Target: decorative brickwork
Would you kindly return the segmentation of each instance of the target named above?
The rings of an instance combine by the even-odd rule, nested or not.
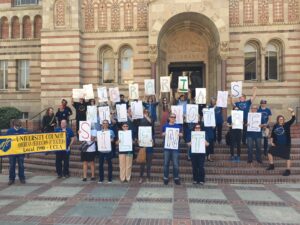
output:
[[[137,7],[137,28],[141,30],[147,30],[148,20],[148,4],[145,2],[138,2]]]
[[[261,24],[268,24],[269,22],[269,0],[262,0],[258,1],[258,15],[259,15],[258,19],[258,23]]]
[[[106,0],[104,0],[100,2],[98,8],[98,26],[101,31],[107,30],[107,5],[105,1]]]
[[[282,0],[273,0],[273,22],[284,22],[284,1]]]
[[[124,4],[124,28],[127,30],[131,30],[133,27],[133,4],[130,0],[126,0],[126,2]]]
[[[289,0],[288,5],[288,21],[291,22],[297,22],[299,19],[299,1],[297,0]]]
[[[84,19],[85,30],[89,31],[93,31],[94,29],[94,10],[95,12],[94,7],[93,0],[88,0],[85,2],[84,11],[84,15],[85,21]]]
[[[253,23],[254,21],[254,1],[252,0],[244,0],[244,23]]]
[[[55,23],[54,21],[55,26],[65,26],[65,1],[63,0],[57,0],[55,3],[54,10],[55,8]]]
[[[239,25],[239,0],[230,0],[229,5],[229,17],[230,25]]]
[[[15,39],[20,38],[20,25],[19,18],[15,16],[12,18],[11,27],[12,27],[11,34],[11,38]]]
[[[29,16],[24,16],[23,19],[23,38],[31,38],[32,36],[32,26],[31,21]]]
[[[8,39],[9,37],[9,28],[8,19],[6,17],[2,17],[1,20],[1,22],[0,27],[1,25],[0,35],[1,39]]]
[[[118,0],[112,0],[111,11],[111,28],[114,32],[115,31],[120,29],[120,8]]]
[[[39,38],[41,37],[42,21],[42,17],[38,15],[36,17],[35,15],[34,22],[34,38]]]

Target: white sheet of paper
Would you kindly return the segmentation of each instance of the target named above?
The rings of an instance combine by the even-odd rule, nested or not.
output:
[[[110,152],[112,150],[111,143],[110,132],[109,130],[107,131],[97,131],[97,141],[98,151],[101,152]]]
[[[217,103],[216,104],[218,107],[227,108],[228,102],[228,91],[218,91],[217,99]]]
[[[83,89],[72,89],[72,95],[73,99],[76,99],[85,98],[85,90]]]
[[[162,76],[164,77],[160,77],[160,92],[162,93],[166,93],[170,92],[170,77],[168,76]]]
[[[97,88],[98,98],[100,103],[103,102],[107,102],[108,100],[107,88],[105,87],[99,87]]]
[[[110,110],[109,106],[101,106],[103,107],[99,107],[98,109],[99,117],[99,121],[101,125],[103,121],[104,120],[108,120],[109,122],[110,123],[111,123],[110,116]]]
[[[151,147],[153,146],[152,141],[152,127],[150,126],[139,126],[138,130],[139,146],[142,147]]]
[[[180,132],[179,128],[171,128],[167,127],[165,133],[164,147],[165,149],[169,149],[178,150],[179,144],[179,132]]]
[[[203,131],[192,131],[191,136],[191,152],[194,153],[206,153],[205,138],[205,132]]]
[[[233,110],[231,111],[232,121],[232,128],[235,129],[243,129],[243,111],[239,110]]]
[[[231,82],[231,94],[233,98],[237,98],[242,96],[242,81],[237,81],[235,82]]]
[[[261,132],[261,126],[260,128],[262,115],[261,113],[248,113],[248,123],[249,125],[247,127],[247,131],[256,132]]]
[[[119,143],[119,152],[123,152],[132,151],[132,131],[130,130],[126,130],[128,131],[118,131]]]
[[[215,127],[216,125],[215,116],[215,112],[214,108],[204,108],[203,110],[204,126],[207,127]]]
[[[120,102],[120,97],[119,88],[117,87],[113,87],[115,88],[109,88],[109,95],[110,101],[116,103],[116,102]]]
[[[142,101],[133,101],[132,103],[131,101],[131,105],[132,117],[134,119],[142,119],[143,117],[143,108]]]
[[[85,98],[86,100],[93,99],[94,99],[93,85],[91,84],[87,84],[89,85],[83,85],[83,89],[85,90]]]
[[[179,76],[178,79],[178,91],[181,92],[186,92],[184,93],[188,92],[188,77],[186,76]]]
[[[144,81],[145,95],[147,96],[151,95],[155,95],[155,84],[154,79],[145,79]]]
[[[116,106],[117,114],[117,118],[118,122],[127,122],[127,108],[126,104],[117,104]]]
[[[138,99],[139,99],[139,85],[137,84],[129,84],[129,99],[133,100]]]
[[[87,106],[87,121],[88,121],[92,123],[97,123],[97,106]]]
[[[176,123],[179,124],[183,124],[183,106],[181,105],[172,105],[171,108],[171,112],[175,114],[176,116]]]
[[[196,88],[195,101],[196,104],[206,104],[206,88]]]
[[[87,121],[79,121],[79,141],[91,141],[91,122]]]
[[[199,122],[198,105],[196,104],[187,104],[187,108],[186,121],[188,123],[197,123]]]

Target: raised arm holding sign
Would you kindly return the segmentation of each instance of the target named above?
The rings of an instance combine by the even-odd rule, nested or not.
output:
[[[109,95],[110,101],[114,103],[119,102],[120,102],[120,97],[119,88],[117,87],[113,87],[115,88],[109,88]]]
[[[85,98],[86,100],[93,99],[94,99],[93,85],[91,84],[87,84],[89,85],[83,85],[83,89],[85,90]]]
[[[170,92],[170,77],[168,76],[162,76],[164,77],[160,77],[160,92],[162,93],[166,93]]]
[[[171,112],[175,114],[176,116],[176,122],[174,123],[179,124],[183,124],[183,106],[181,105],[172,105],[171,108]]]
[[[97,123],[97,106],[87,106],[87,121],[88,121],[92,123]]]
[[[75,99],[85,98],[85,90],[83,89],[72,89],[72,98]]]
[[[104,107],[100,107],[98,108],[99,116],[100,123],[102,124],[103,119],[104,120],[108,120],[109,122],[110,123],[111,123],[110,116],[110,110],[109,106],[102,106]]]
[[[97,88],[98,98],[100,103],[105,102],[109,101],[108,100],[107,89],[106,87],[99,87]]]
[[[129,99],[133,100],[138,99],[139,99],[139,85],[137,84],[129,84]]]
[[[155,84],[154,79],[145,79],[144,81],[145,95],[147,96],[151,95],[155,95]]]
[[[218,91],[217,100],[217,105],[218,107],[227,108],[228,100],[228,91]]]
[[[118,122],[127,122],[127,108],[126,104],[117,104],[116,106],[117,114],[117,118]]]
[[[242,81],[237,81],[235,82],[231,82],[231,94],[233,98],[237,98],[242,96]]]
[[[134,119],[142,119],[143,117],[143,108],[142,101],[133,101],[132,103],[131,101],[131,105],[132,117]]]
[[[188,92],[188,77],[186,76],[179,76],[178,79],[178,91],[180,92],[184,92],[184,93]]]
[[[206,104],[206,88],[196,88],[196,92],[195,99],[196,104]]]

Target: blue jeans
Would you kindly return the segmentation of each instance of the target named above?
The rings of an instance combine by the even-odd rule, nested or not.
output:
[[[24,167],[24,161],[25,155],[14,155],[9,157],[9,180],[10,180],[14,181],[16,176],[15,170],[16,168],[16,162],[18,162],[18,175],[20,180],[25,180]]]
[[[170,161],[172,158],[173,166],[173,176],[174,180],[178,180],[179,178],[179,150],[164,150],[164,180],[168,180],[169,178],[169,167]]]
[[[257,161],[261,161],[261,138],[253,138],[249,137],[247,138],[248,154],[248,162],[252,162],[253,160],[253,146],[255,142],[256,152],[256,159]]]

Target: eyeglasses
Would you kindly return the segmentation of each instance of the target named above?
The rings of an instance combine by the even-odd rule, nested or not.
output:
[[[121,126],[124,127],[128,127],[128,125],[123,125],[125,126]]]
[[[177,118],[174,116],[170,116],[170,118]]]
[[[196,129],[200,129],[202,127],[198,126],[195,126]]]
[[[107,125],[109,123],[105,122],[107,123],[103,123],[103,125]]]

